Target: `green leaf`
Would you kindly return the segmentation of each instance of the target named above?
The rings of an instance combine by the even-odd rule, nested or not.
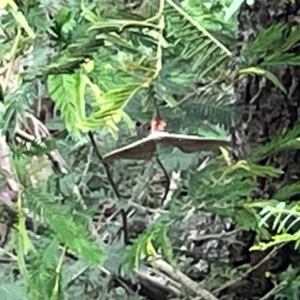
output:
[[[249,67],[251,68],[241,69],[239,72],[239,78],[241,78],[248,74],[263,76],[264,76],[267,78],[277,87],[285,94],[287,93],[286,89],[275,75],[269,71],[256,67]]]
[[[78,136],[79,132],[78,130],[78,126],[85,118],[85,102],[81,84],[82,84],[81,77],[79,71],[75,74],[71,75],[65,74],[53,75],[49,75],[47,82],[48,90],[50,97],[54,100],[57,107],[61,112],[67,129],[73,136]]]
[[[104,259],[104,252],[100,249],[100,245],[93,240],[89,234],[88,226],[89,222],[85,216],[80,215],[75,212],[70,212],[67,207],[64,207],[57,203],[54,203],[51,199],[52,195],[42,186],[38,188],[29,188],[25,190],[25,196],[31,206],[29,207],[37,213],[41,214],[50,229],[54,233],[58,240],[71,250],[80,255],[88,262],[94,265],[101,263]]]
[[[240,7],[243,3],[246,0],[233,0],[230,5],[225,11],[225,21],[228,22],[230,18],[232,18],[233,15],[238,11]]]
[[[0,284],[0,290],[1,300],[29,300],[28,296],[26,294],[26,288],[23,286],[16,283],[4,283],[4,282]]]
[[[186,170],[194,164],[195,164],[197,159],[198,155],[197,153],[192,153],[190,154],[184,153],[177,148],[171,148],[163,147],[165,148],[158,147],[158,152],[159,158],[165,168],[167,172],[170,172],[182,170]]]

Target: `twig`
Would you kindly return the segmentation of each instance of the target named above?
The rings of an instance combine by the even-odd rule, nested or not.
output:
[[[159,268],[162,271],[175,280],[179,281],[185,288],[187,290],[202,298],[204,300],[219,300],[215,296],[205,289],[201,287],[195,282],[187,276],[180,271],[175,269],[170,265],[166,262],[160,258],[159,258],[155,260],[155,266]]]
[[[160,158],[156,157],[156,160],[158,164],[162,170],[164,174],[165,178],[167,182],[167,186],[166,187],[165,192],[161,200],[161,205],[163,205],[166,198],[169,192],[170,188],[170,178],[165,168],[162,163],[159,159]]]
[[[60,173],[64,174],[68,174],[68,171],[66,163],[56,150],[52,150],[48,153],[49,152],[45,153],[52,163],[54,167],[56,167]],[[41,144],[41,137],[39,136],[35,137],[34,135],[28,133],[21,129],[17,128],[16,131],[16,136],[20,138],[25,141],[32,142],[37,142],[37,144]],[[39,129],[43,130],[43,128],[39,126],[42,124],[43,125],[40,121],[36,119],[37,120],[36,125]],[[44,138],[49,138],[49,132],[48,135],[44,134]],[[39,135],[38,133],[35,134]]]
[[[215,239],[213,240],[219,240],[228,237],[237,233],[241,231],[241,229],[236,229],[228,232],[224,232],[213,234],[205,234],[198,237],[197,238],[196,240],[197,242],[202,241]]]
[[[65,289],[69,289],[74,283],[77,279],[87,271],[91,268],[88,266],[86,266],[84,267],[75,274],[70,280],[71,281],[68,281],[65,287]]]
[[[277,293],[284,288],[285,285],[287,284],[286,281],[282,281],[284,282],[281,282],[277,285],[276,285],[266,294],[261,298],[258,300],[266,300],[270,298],[270,297],[276,293]]]
[[[109,166],[106,162],[104,162],[103,158],[97,146],[93,133],[89,130],[88,135],[89,137],[94,150],[96,155],[101,162],[104,167],[106,174],[108,180],[113,190],[115,195],[118,200],[121,200],[121,196],[111,174]],[[128,235],[127,216],[126,212],[123,208],[119,210],[121,215],[123,225],[124,239],[124,243],[128,245],[129,239]]]
[[[255,265],[244,273],[240,275],[240,278],[231,280],[227,282],[223,285],[217,289],[212,292],[214,293],[218,293],[227,288],[235,284],[245,278],[251,273],[258,268],[265,262],[273,256],[279,249],[285,245],[284,242],[283,244],[275,247],[260,261]]]
[[[182,295],[182,293],[180,290],[180,286],[177,282],[170,278],[166,275],[158,272],[157,270],[150,268],[146,268],[145,270],[141,269],[135,272],[140,282],[152,289],[164,291],[166,291],[178,297]],[[157,276],[153,276],[153,272],[155,275]]]
[[[166,206],[167,208],[167,206],[171,200],[174,194],[174,193],[178,187],[180,182],[181,171],[176,172],[174,171],[173,171],[170,176],[170,182],[168,194],[167,193],[166,198],[163,204],[164,209]]]

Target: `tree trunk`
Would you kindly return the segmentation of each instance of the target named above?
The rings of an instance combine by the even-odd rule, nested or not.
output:
[[[299,81],[300,75],[300,67],[288,66],[284,68],[270,69],[272,73],[276,75],[287,91],[286,95],[270,81],[264,78],[255,76],[249,76],[238,82],[235,87],[235,92],[238,105],[243,105],[247,108],[241,118],[240,122],[236,128],[234,134],[242,144],[237,154],[240,158],[248,153],[257,146],[266,143],[286,129],[291,129],[298,120],[300,112],[300,85]],[[298,24],[297,20],[300,15],[300,1],[289,1],[257,0],[252,6],[242,5],[238,17],[239,24],[238,45],[235,57],[239,57],[242,50],[249,41],[255,38],[260,29],[268,27],[279,22],[284,22],[292,26]],[[268,261],[249,275],[247,279],[238,287],[234,287],[226,292],[232,295],[232,299],[250,300],[262,297],[273,288],[272,281],[265,277],[266,270],[276,274],[285,270],[292,262],[292,247],[283,247],[274,258]],[[256,197],[270,198],[281,187],[299,180],[300,174],[299,164],[300,160],[300,151],[281,151],[262,160],[260,164],[269,165],[280,168],[285,172],[280,178],[258,179],[259,191]],[[245,250],[244,261],[239,261],[236,265],[248,264],[255,265],[267,253],[257,252],[252,252]],[[247,235],[252,233],[243,233]]]

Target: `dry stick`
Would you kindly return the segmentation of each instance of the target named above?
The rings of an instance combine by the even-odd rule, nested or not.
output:
[[[67,174],[68,172],[68,171],[65,166],[65,164],[62,164],[60,158],[54,149],[48,153],[47,151],[46,155],[52,163],[52,165],[57,169],[58,167],[58,171],[63,174]],[[29,142],[33,142],[35,141],[35,137],[33,135],[29,134],[22,130],[18,129],[16,131],[16,137],[18,137],[25,141]]]
[[[104,167],[106,174],[108,180],[113,190],[115,195],[120,201],[121,197],[121,196],[111,174],[109,166],[106,162],[103,161],[103,158],[99,150],[95,141],[93,133],[89,130],[88,135],[89,137],[94,150],[96,155],[101,162]],[[127,214],[123,208],[120,211],[122,219],[124,236],[124,242],[127,246],[129,240],[128,236],[127,223]]]
[[[152,289],[154,288],[158,288],[166,290],[170,293],[180,296],[182,293],[179,286],[181,282],[177,282],[178,278],[171,278],[175,276],[170,276],[170,274],[164,274],[167,273],[165,269],[161,273],[158,269],[148,268],[146,270],[140,269],[142,270],[135,270],[136,275],[139,279],[140,284],[145,285]],[[69,288],[75,282],[78,277],[88,270],[89,267],[84,267],[83,269],[73,276],[66,286]],[[122,286],[126,290],[128,294],[134,294],[130,287],[124,282],[122,276],[116,276],[115,278]],[[113,276],[113,274],[102,266],[98,266],[99,270],[109,276]],[[73,260],[78,260],[78,257],[73,253],[67,251],[66,256]],[[204,299],[201,295],[201,299],[197,298],[197,300],[219,300],[214,297],[204,297]],[[196,283],[192,281],[192,280],[188,278],[190,281],[186,283],[189,285],[192,283],[191,289],[195,288]],[[158,276],[153,276],[154,273]],[[182,273],[178,271],[176,273]],[[198,292],[199,286],[196,292]]]
[[[180,289],[180,283],[175,281],[167,275],[157,271],[157,270],[150,268],[144,269],[146,270],[141,269],[137,271],[137,269],[135,272],[138,278],[140,283],[144,286],[146,286],[152,290],[154,289],[158,289],[162,291],[166,291],[169,293],[178,297],[182,296],[182,293]],[[153,276],[156,275],[158,276]]]
[[[169,276],[173,279],[178,281],[183,285],[186,290],[195,294],[195,296],[199,296],[204,300],[219,300],[215,296],[205,289],[201,287],[195,282],[187,276],[180,271],[175,269],[170,265],[166,262],[160,258],[159,258],[154,262],[154,266],[156,266],[159,270],[163,272]]]

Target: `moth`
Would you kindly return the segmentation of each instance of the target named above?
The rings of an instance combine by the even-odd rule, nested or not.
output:
[[[230,145],[230,139],[204,138],[194,135],[174,134],[163,131],[166,124],[163,120],[153,119],[151,126],[151,133],[145,138],[141,139],[126,146],[113,151],[107,154],[103,158],[104,162],[110,163],[119,159],[150,160],[155,155],[158,145],[165,147],[176,147],[184,153],[190,153],[204,151],[211,151],[218,150],[220,146],[225,147]]]

